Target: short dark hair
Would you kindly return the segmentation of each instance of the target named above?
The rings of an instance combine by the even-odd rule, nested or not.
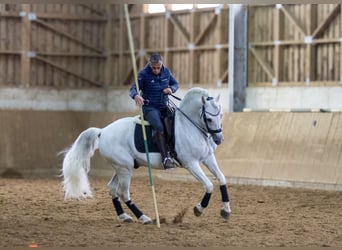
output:
[[[161,61],[161,62],[163,61],[163,57],[159,54],[155,53],[157,54],[152,54],[150,57],[149,62],[153,64],[158,63]]]

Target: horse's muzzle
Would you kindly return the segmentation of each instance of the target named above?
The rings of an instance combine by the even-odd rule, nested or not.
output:
[[[219,145],[223,142],[224,138],[224,137],[222,133],[218,134],[213,134],[213,139],[216,145]]]

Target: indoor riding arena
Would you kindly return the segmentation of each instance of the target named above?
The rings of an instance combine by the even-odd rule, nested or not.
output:
[[[161,246],[194,247],[270,246],[303,247],[342,247],[342,88],[342,23],[341,4],[265,4],[259,5],[213,4],[0,4],[0,231],[0,247],[152,247]],[[202,198],[205,191],[202,184],[195,179],[184,166],[168,171],[153,169],[150,176],[148,167],[140,166],[134,170],[129,193],[136,206],[154,221],[146,226],[137,220],[124,203],[123,208],[134,220],[130,223],[119,221],[107,185],[114,173],[114,168],[96,151],[91,160],[89,179],[94,198],[65,200],[61,174],[64,152],[83,131],[91,127],[102,128],[123,117],[139,115],[140,110],[129,96],[129,89],[135,78],[135,68],[141,69],[147,64],[151,53],[161,53],[165,67],[169,68],[179,83],[179,89],[174,95],[182,100],[190,88],[197,87],[206,88],[212,97],[220,94],[220,103],[223,110],[222,127],[224,139],[215,152],[216,160],[227,182],[231,212],[227,220],[219,214],[222,204],[218,180],[205,166],[201,166],[214,186],[209,205],[199,217],[194,214],[194,208]],[[181,102],[170,96],[177,106]]]

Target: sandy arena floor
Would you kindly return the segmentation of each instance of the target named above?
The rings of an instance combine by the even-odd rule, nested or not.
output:
[[[34,242],[41,246],[51,247],[134,246],[194,246],[198,247],[215,246],[342,246],[342,192],[335,192],[237,185],[228,186],[232,211],[230,219],[226,222],[219,214],[221,204],[219,191],[216,183],[210,204],[201,217],[194,217],[193,209],[204,193],[201,185],[196,182],[170,181],[154,178],[155,187],[161,224],[159,229],[155,225],[142,225],[138,222],[125,224],[118,221],[107,189],[107,183],[110,178],[94,178],[90,179],[96,198],[83,201],[64,201],[59,179],[0,179],[0,247],[21,246],[25,247]],[[141,176],[133,178],[131,188],[131,198],[140,209],[148,216],[155,219],[154,205],[148,177]],[[185,214],[178,223],[173,220],[185,210]],[[123,203],[126,213],[131,213]]]

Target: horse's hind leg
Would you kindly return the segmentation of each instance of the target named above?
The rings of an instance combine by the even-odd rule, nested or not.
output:
[[[133,222],[133,221],[132,217],[125,213],[122,207],[119,196],[117,193],[118,185],[118,176],[115,174],[112,178],[110,182],[108,183],[109,191],[109,192],[112,197],[112,201],[118,217],[121,221],[126,222]]]
[[[119,171],[118,169],[116,174],[117,182],[117,187],[116,196],[118,197],[122,197],[122,198],[127,206],[141,223],[145,224],[149,224],[152,223],[152,220],[141,212],[138,208],[132,201],[130,198],[130,193],[129,191],[130,183],[132,175],[131,171],[127,170],[128,169],[121,168]],[[116,206],[116,210],[121,212],[119,205],[118,208]]]

